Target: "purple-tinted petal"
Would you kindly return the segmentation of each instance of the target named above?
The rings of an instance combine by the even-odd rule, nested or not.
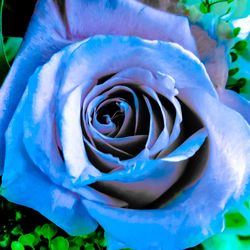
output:
[[[169,132],[168,134],[167,126],[163,126],[165,125],[160,123],[165,123],[166,121],[165,119],[161,117],[159,118],[157,113],[155,109],[153,110],[152,106],[148,98],[144,97],[150,114],[150,122],[148,139],[145,146],[145,149],[149,151],[150,156],[152,157],[168,146]]]
[[[195,245],[200,242],[202,233],[197,225],[202,220],[206,221],[206,217],[197,217],[194,210],[196,209],[193,207],[200,203],[199,199],[195,205],[188,204],[190,213],[194,213],[192,218],[184,211],[181,210],[184,209],[182,202],[184,197],[180,197],[174,204],[167,209],[149,210],[139,210],[118,208],[114,208],[100,205],[96,203],[84,200],[83,202],[91,215],[97,219],[98,223],[104,227],[106,232],[109,236],[108,240],[111,241],[110,245],[116,247],[120,245],[125,245],[134,249],[140,250],[147,249],[170,249],[168,250],[183,249]],[[214,227],[218,230],[222,229],[221,222],[216,218],[213,219],[217,220],[218,224],[214,223]],[[209,232],[204,230],[203,233],[209,235]],[[192,237],[189,236],[192,228]],[[204,208],[208,205],[204,203]],[[113,242],[117,243],[114,245],[111,243]]]
[[[177,162],[185,160],[191,157],[199,150],[201,146],[204,142],[207,136],[207,133],[205,129],[204,128],[198,131],[190,137],[176,149],[165,157],[162,159],[169,161],[175,161]]]
[[[16,203],[30,207],[37,210],[45,216],[53,221],[69,233],[73,235],[77,235],[93,231],[97,226],[96,222],[89,216],[86,210],[79,201],[79,196],[75,193],[68,190],[52,182],[50,178],[40,171],[30,158],[22,141],[23,137],[23,133],[21,129],[24,125],[22,121],[24,113],[22,110],[23,103],[21,103],[18,108],[16,115],[12,120],[11,125],[6,134],[6,141],[10,143],[7,145],[5,167],[2,182],[2,195],[6,197],[11,201]],[[58,173],[60,176],[60,169],[58,169]]]
[[[68,94],[62,95],[58,94],[57,115],[57,124],[59,128],[59,133],[61,141],[63,155],[66,168],[71,178],[75,179],[82,175],[86,179],[90,176],[97,176],[101,174],[89,161],[86,152],[84,145],[83,140],[79,139],[83,136],[82,131],[80,120],[80,112],[81,104],[82,88],[77,88]]]
[[[30,198],[30,189],[22,189],[22,196],[16,197],[17,193],[14,188],[24,185],[23,180],[27,181],[29,186],[33,176],[39,171],[41,179],[46,178],[51,185],[58,184],[62,186],[61,190],[68,189],[69,194],[74,193],[85,205],[88,211],[85,215],[89,221],[88,213],[102,225],[110,237],[114,238],[114,242],[121,242],[136,249],[157,248],[181,249],[195,245],[215,232],[220,231],[222,227],[222,215],[229,205],[240,198],[246,190],[246,185],[249,181],[249,172],[248,167],[250,147],[249,142],[249,126],[240,114],[220,103],[216,92],[204,68],[198,59],[191,53],[176,44],[153,41],[145,41],[135,37],[99,36],[80,42],[70,57],[64,57],[70,67],[63,71],[63,80],[57,75],[56,81],[61,87],[57,93],[62,101],[60,108],[63,112],[59,119],[67,119],[69,111],[64,105],[64,101],[78,106],[73,112],[72,117],[74,121],[78,117],[80,122],[80,95],[77,91],[81,88],[81,98],[85,98],[100,78],[120,71],[126,68],[142,68],[149,72],[148,76],[155,76],[157,72],[164,76],[162,83],[169,99],[177,102],[177,98],[200,117],[202,123],[207,130],[207,141],[204,145],[210,157],[203,162],[203,178],[196,182],[169,203],[164,204],[163,208],[154,210],[133,210],[117,208],[108,206],[126,206],[126,202],[85,187],[97,181],[108,183],[118,181],[122,182],[124,189],[130,191],[133,187],[137,188],[137,195],[141,195],[147,190],[146,194],[147,202],[151,202],[153,198],[160,196],[177,182],[189,165],[166,161],[160,159],[148,160],[146,149],[137,156],[122,162],[122,168],[118,168],[110,173],[105,173],[99,176],[91,176],[86,179],[84,173],[73,183],[64,165],[55,165],[59,171],[50,168],[51,160],[56,163],[50,151],[50,145],[44,148],[37,145],[40,139],[43,143],[47,138],[41,136],[46,127],[41,130],[39,122],[42,116],[48,120],[44,124],[49,126],[50,132],[46,136],[51,135],[53,120],[45,113],[53,114],[54,108],[50,101],[53,96],[55,84],[49,88],[48,104],[42,99],[41,111],[38,105],[30,106],[37,92],[42,90],[38,83],[38,88],[34,85],[35,79],[39,81],[37,71],[31,80],[20,105],[13,118],[6,134],[6,162],[3,180],[4,196],[16,202],[40,209]],[[48,207],[41,208],[41,212],[56,222],[60,219]],[[71,126],[67,120],[65,127],[59,126],[58,130],[66,128],[58,134],[69,133],[75,128],[79,131],[80,125]],[[51,141],[63,151],[65,141],[55,135]],[[27,130],[21,126],[27,126],[29,118],[24,115],[32,113],[29,109],[35,111],[31,124],[34,129]],[[179,94],[175,100],[172,93],[173,87],[178,88]],[[69,222],[58,224],[69,231]],[[183,155],[191,156],[190,152],[184,148]],[[201,145],[205,136],[198,137],[198,141]],[[53,60],[40,70],[53,65]],[[74,232],[80,233],[82,228],[78,227]],[[25,135],[25,148],[21,143]],[[33,146],[35,150],[28,151],[29,146]],[[44,158],[39,166],[39,156]],[[73,167],[73,175],[79,174]],[[152,88],[158,95],[160,90]],[[175,105],[176,111],[180,112],[180,108]],[[33,135],[36,140],[29,140]],[[58,151],[55,155],[60,159]],[[107,198],[107,206],[103,204]],[[140,90],[146,89],[145,84]],[[147,93],[148,99],[153,98]],[[13,158],[14,153],[19,159]],[[27,91],[34,86],[33,91]],[[68,142],[73,146],[73,140]],[[31,165],[29,156],[33,160]],[[22,201],[22,197],[29,200]],[[194,147],[196,152],[196,139]],[[133,206],[133,200],[129,201]],[[72,139],[67,135],[68,140]],[[69,218],[65,215],[65,220]],[[212,221],[218,218],[216,222]],[[179,150],[183,149],[182,145]]]
[[[243,116],[248,123],[249,125],[250,123],[250,101],[249,101],[243,97],[233,91],[224,89],[219,89],[218,92],[220,99],[224,104],[238,112]]]
[[[223,227],[222,223],[223,211],[243,194],[249,179],[248,163],[250,159],[250,142],[245,140],[250,136],[249,127],[243,118],[239,114],[219,103],[219,101],[208,94],[195,89],[185,89],[180,97],[186,104],[195,109],[208,129],[208,139],[210,156],[203,178],[197,183],[187,190],[183,192],[181,196],[165,206],[165,208],[156,210],[134,210],[110,208],[104,206],[100,206],[91,202],[85,202],[86,206],[88,210],[114,239],[136,249],[141,249],[166,247],[169,249],[181,249],[195,245],[212,234],[220,231]],[[120,228],[119,232],[116,232],[115,228]],[[146,236],[147,242],[144,241]],[[208,187],[211,187],[208,192]]]
[[[88,151],[90,161],[95,163],[96,168],[103,172],[109,172],[117,169],[122,168],[122,163],[119,158],[111,154],[108,154],[101,151],[97,149],[87,140],[85,139],[84,141],[86,145],[86,148]]]
[[[138,161],[129,164],[125,170],[120,170],[106,174],[101,177],[97,179],[99,181],[97,185],[98,189],[99,190],[114,196],[116,197],[120,197],[129,203],[130,207],[142,207],[152,202],[158,198],[170,188],[179,178],[184,171],[187,162],[169,162],[162,160],[146,160],[144,161]]]
[[[124,1],[120,0],[114,1],[87,1],[75,0],[74,3],[70,1],[59,1],[44,0],[40,0],[37,4],[21,49],[0,91],[0,144],[0,165],[2,170],[5,149],[4,140],[4,134],[7,128],[11,118],[23,93],[29,78],[38,66],[42,65],[55,53],[69,44],[97,34],[132,35],[154,40],[157,39],[176,42],[180,44],[191,51],[196,52],[195,44],[189,28],[188,22],[186,18],[158,11],[144,5],[135,1]]]

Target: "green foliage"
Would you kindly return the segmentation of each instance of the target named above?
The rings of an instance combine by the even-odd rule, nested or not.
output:
[[[10,235],[6,234],[2,235],[0,237],[0,246],[1,248],[5,248],[9,246],[10,244]]]
[[[45,224],[41,227],[40,231],[40,235],[41,235],[45,238],[49,240],[55,236],[57,232],[57,227],[53,224]]]
[[[61,236],[57,236],[59,237],[56,237],[52,240],[49,242],[49,249],[54,250],[59,250],[57,249],[64,250],[68,250],[69,248],[69,243],[67,239]]]
[[[248,87],[249,83],[249,79],[245,78],[247,77],[242,76],[241,68],[239,67],[242,63],[237,61],[242,59],[248,52],[247,53],[248,45],[248,41],[246,40],[241,40],[237,39],[237,40],[232,47],[230,52],[231,60],[231,66],[233,66],[234,67],[230,69],[228,73],[228,81],[226,87],[239,93],[246,87]],[[234,33],[238,33],[238,31]]]
[[[95,232],[86,235],[73,237],[68,235],[62,230],[39,214],[31,209],[13,204],[0,197],[0,214],[6,214],[6,216],[0,218],[0,225],[4,225],[0,229],[0,249],[6,249],[21,250],[25,249],[54,250],[92,250],[96,249],[101,250],[106,249],[107,244],[102,229],[100,228]],[[34,225],[34,218],[36,222]]]
[[[236,37],[238,36],[241,30],[241,28],[239,27],[237,27],[233,29],[233,36]]]
[[[234,62],[238,59],[238,57],[237,53],[233,52],[230,52],[231,57],[231,61]]]
[[[228,71],[229,76],[232,76],[239,72],[240,69],[237,67],[238,68],[233,68],[229,70],[229,73]]]
[[[229,4],[233,2],[235,0],[220,0],[214,1],[204,0],[206,1],[201,1],[199,7],[201,13],[206,14],[212,12],[212,11],[220,15],[224,15],[230,12],[231,8],[230,9]]]
[[[200,7],[200,11],[204,14],[208,13],[209,11],[210,13],[209,5],[205,2],[201,2]]]
[[[233,48],[234,49],[239,52],[240,52],[246,49],[246,48],[248,44],[249,43],[245,40],[241,40],[237,42],[236,42]]]
[[[24,246],[19,242],[17,241],[13,241],[11,244],[11,249],[14,250],[25,250]]]
[[[247,220],[237,211],[235,212],[230,212],[225,215],[225,226],[228,228],[232,228],[245,226],[247,224]]]
[[[36,245],[36,243],[39,243],[36,240],[36,238],[34,234],[28,233],[30,234],[24,234],[19,237],[18,242],[19,242],[24,246],[28,246],[32,247]]]

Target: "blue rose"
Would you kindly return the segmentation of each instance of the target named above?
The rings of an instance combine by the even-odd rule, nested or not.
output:
[[[204,39],[211,42],[205,33],[198,28],[191,34],[187,20],[183,17],[158,11],[132,0],[124,1],[64,1],[40,0],[37,5],[22,47],[0,92],[0,134],[1,140],[0,148],[3,172],[2,193],[8,200],[35,209],[72,235],[79,235],[91,232],[100,224],[105,230],[109,249],[118,249],[129,246],[134,249],[181,249],[193,246],[212,235],[223,230],[223,214],[237,202],[249,189],[250,136],[249,121],[249,102],[237,95],[222,88],[225,77],[226,64],[221,56],[223,49],[215,46],[211,50],[200,46],[199,40]],[[217,65],[223,65],[222,73],[215,70]]]

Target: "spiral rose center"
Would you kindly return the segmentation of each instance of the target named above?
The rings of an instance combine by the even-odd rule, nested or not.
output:
[[[101,80],[97,80],[88,93],[84,95],[81,112],[82,118],[82,128],[84,145],[90,163],[105,175],[94,179],[96,180],[90,185],[97,190],[114,198],[118,198],[128,204],[124,206],[143,207],[146,205],[151,204],[164,194],[180,177],[184,173],[187,161],[185,159],[180,161],[169,161],[167,156],[177,149],[186,138],[181,128],[183,125],[181,107],[182,105],[176,97],[178,93],[174,86],[174,79],[167,75],[159,72],[151,72],[142,68],[129,68]],[[183,155],[181,148],[178,152]],[[158,181],[153,180],[157,177]],[[142,175],[138,173],[145,173]]]

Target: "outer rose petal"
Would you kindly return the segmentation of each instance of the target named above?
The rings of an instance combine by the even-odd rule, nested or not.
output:
[[[52,220],[57,224],[72,234],[77,234],[81,230],[86,233],[92,232],[97,226],[96,222],[90,217],[85,208],[81,203],[77,195],[55,184],[44,174],[37,167],[29,157],[23,144],[23,115],[26,113],[22,110],[25,102],[21,102],[16,111],[17,117],[11,121],[13,121],[13,128],[15,131],[15,136],[12,132],[6,134],[13,140],[6,153],[6,165],[16,166],[10,170],[8,167],[8,173],[3,176],[3,182],[8,186],[11,182],[11,189],[3,187],[2,186],[1,195],[8,197],[9,200],[35,209],[41,212],[43,215]]]
[[[223,45],[218,45],[216,41],[209,36],[207,32],[203,30],[199,27],[197,25],[193,25],[191,28],[192,33],[195,39],[200,60],[203,62],[210,77],[213,83],[216,88],[224,88],[226,84],[228,75],[228,67],[225,54],[225,49]]]
[[[158,9],[160,9],[166,11],[166,10],[172,13],[177,12],[178,7],[177,4],[178,4],[178,0],[137,0],[139,1],[152,6]]]
[[[99,223],[103,226],[112,241],[113,247],[116,241],[121,242],[136,249],[150,249],[154,248],[181,249],[192,246],[200,242],[205,238],[222,229],[222,214],[234,201],[239,199],[246,190],[246,185],[249,181],[249,169],[247,164],[250,160],[250,141],[245,139],[250,137],[249,126],[240,114],[220,103],[214,88],[203,66],[195,56],[178,45],[170,43],[143,40],[133,37],[107,36],[96,36],[74,45],[70,46],[57,54],[45,65],[41,69],[50,69],[49,65],[63,53],[67,58],[68,52],[75,48],[67,61],[68,66],[62,81],[55,82],[62,85],[60,94],[70,92],[81,85],[83,95],[90,89],[94,79],[109,73],[116,72],[128,67],[138,67],[147,68],[154,73],[159,71],[166,75],[170,75],[175,81],[175,86],[179,92],[178,97],[200,117],[208,133],[206,146],[209,152],[209,159],[198,163],[206,167],[202,178],[161,209],[143,210],[134,210],[117,208],[108,203],[104,204],[93,199],[89,199],[80,192],[77,196],[86,209],[87,230],[82,224],[86,221],[79,221],[76,227],[71,230],[66,212],[54,216],[50,201],[54,189],[59,187],[53,185],[48,191],[49,200],[45,199],[45,205],[40,208],[31,204],[37,200],[29,199],[29,190],[24,187],[22,175],[30,188],[32,178],[39,178],[24,147],[22,139],[24,127],[23,116],[29,114],[29,108],[26,113],[20,110],[24,104],[29,89],[35,84],[32,78],[6,133],[6,140],[8,144],[5,173],[3,179],[4,195],[11,200],[34,207],[53,220],[71,233],[82,233],[95,228],[95,224],[89,216],[89,214]],[[202,144],[205,134],[201,131],[196,138],[192,137],[194,149],[189,152],[185,143],[177,149],[177,153],[188,156],[197,149],[196,144]],[[71,200],[71,206],[66,206],[64,211],[71,208],[76,201],[72,198],[72,193],[79,191],[74,184],[69,186],[70,194],[66,195],[66,200]],[[81,215],[81,206],[78,202],[77,209],[72,211],[74,219]],[[41,186],[45,185],[44,176],[41,172]],[[55,183],[57,175],[52,178],[51,173],[47,176]],[[41,77],[38,82],[41,89],[35,89],[42,91]],[[30,91],[31,96],[36,96],[38,92]],[[63,194],[66,186],[62,185],[60,190]],[[84,180],[77,183],[84,188]],[[14,152],[18,156],[17,161],[13,157]],[[18,197],[16,188],[21,190]],[[60,200],[54,204],[60,206]],[[64,220],[60,221],[61,216],[65,216]],[[99,61],[98,68],[95,61]],[[14,133],[18,138],[13,137]],[[45,84],[44,89],[48,89]],[[35,98],[36,103],[39,98]]]
[[[250,125],[250,101],[249,101],[243,97],[233,91],[224,89],[218,89],[218,92],[220,99],[224,104],[240,113],[246,120]]]
[[[190,31],[187,19],[182,17],[156,10],[133,0],[73,0],[58,1],[54,0],[40,0],[37,5],[21,49],[0,91],[0,174],[3,166],[5,148],[4,143],[4,134],[11,118],[23,93],[29,78],[37,67],[45,62],[55,53],[70,43],[81,40],[87,37],[99,34],[128,35],[133,35],[152,40],[156,39],[161,40],[177,42],[187,49],[195,53],[196,51],[195,44]]]

